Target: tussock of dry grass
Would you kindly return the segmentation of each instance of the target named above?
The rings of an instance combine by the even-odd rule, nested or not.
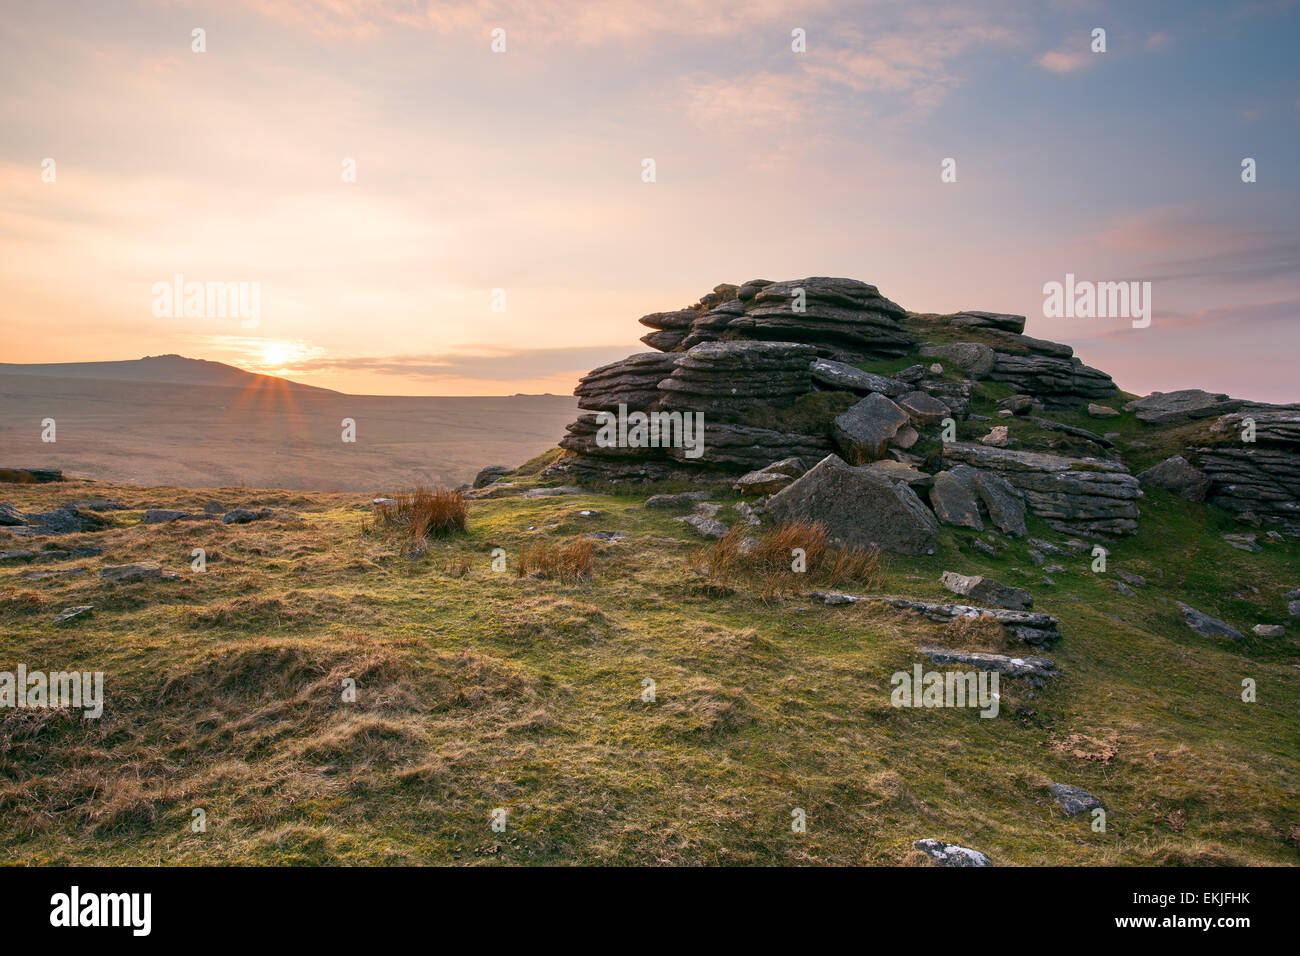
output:
[[[567,584],[574,584],[590,581],[594,573],[594,544],[591,539],[577,538],[563,545],[543,540],[522,545],[515,565],[517,577],[535,576],[540,578],[555,579]]]
[[[850,582],[868,590],[877,587],[882,553],[877,549],[830,547],[826,526],[820,522],[784,522],[758,537],[749,538],[739,523],[731,527],[726,535],[688,557],[688,566],[704,578],[709,588],[724,592],[735,578],[744,577],[757,585],[761,602],[773,603],[808,586],[818,585],[830,587]],[[803,550],[802,565],[797,565],[796,548]]]
[[[394,504],[375,505],[374,516],[376,527],[393,532],[403,540],[408,554],[419,555],[426,551],[430,539],[442,538],[467,533],[468,504],[459,490],[434,489],[418,486],[413,492],[394,495]]]

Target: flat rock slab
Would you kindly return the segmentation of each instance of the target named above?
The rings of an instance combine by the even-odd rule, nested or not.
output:
[[[989,867],[994,866],[987,856],[979,851],[931,838],[913,841],[913,847],[925,853],[934,865],[948,867]]]
[[[844,363],[819,358],[813,361],[810,370],[813,380],[828,389],[850,391],[861,394],[878,393],[890,398],[898,397],[912,390],[909,384],[888,377],[865,371]]]
[[[1245,636],[1221,620],[1204,613],[1179,601],[1178,606],[1182,612],[1185,623],[1192,629],[1203,636],[1212,637],[1225,637],[1235,641],[1243,641]]]
[[[646,500],[645,507],[660,509],[675,509],[691,507],[697,502],[705,501],[712,497],[711,493],[702,491],[673,494],[660,494],[652,496]]]
[[[822,600],[828,607],[863,602],[883,604],[898,609],[916,612],[933,621],[945,623],[960,617],[972,618],[989,617],[1001,624],[1010,634],[1025,643],[1036,646],[1050,647],[1061,638],[1057,619],[1045,613],[963,605],[913,601],[899,598],[867,597],[839,592],[810,591],[808,596]]]
[[[693,514],[673,519],[689,525],[703,536],[716,539],[724,537],[728,532],[728,526],[720,521],[702,514]]]
[[[85,605],[66,608],[52,619],[52,623],[57,626],[65,624],[77,619],[91,616],[93,609],[93,605]]]
[[[1030,656],[1021,657],[983,652],[964,651],[928,645],[917,647],[918,652],[927,655],[935,665],[961,665],[989,671],[995,671],[1005,676],[1014,677],[1028,676],[1042,678],[1058,675],[1054,661],[1046,657]]]
[[[1051,791],[1057,802],[1067,815],[1073,816],[1083,812],[1098,808],[1104,808],[1102,801],[1085,790],[1070,785],[1058,783],[1051,783]]]
[[[123,583],[128,582],[178,579],[179,575],[172,572],[163,571],[160,564],[153,562],[143,562],[127,565],[103,567],[100,572],[100,578],[106,581]]]
[[[1126,411],[1134,412],[1139,420],[1151,424],[1176,424],[1226,414],[1237,410],[1244,403],[1223,393],[1211,393],[1198,389],[1187,389],[1166,393],[1154,392],[1144,398],[1127,403],[1124,407]]]
[[[570,485],[552,487],[531,489],[524,493],[522,497],[529,499],[580,494],[584,493],[582,488]]]

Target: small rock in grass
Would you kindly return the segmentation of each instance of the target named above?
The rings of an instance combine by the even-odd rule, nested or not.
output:
[[[1252,627],[1252,632],[1257,636],[1267,638],[1279,638],[1286,636],[1286,628],[1282,625],[1276,625],[1258,624]]]
[[[1192,629],[1203,636],[1212,637],[1226,637],[1236,641],[1244,640],[1244,636],[1221,620],[1204,613],[1181,602],[1177,602],[1183,614],[1185,623]],[[1296,605],[1296,616],[1300,616],[1300,601]]]
[[[925,853],[935,865],[947,867],[989,867],[993,865],[985,854],[972,849],[930,838],[914,841],[912,847]]]
[[[78,618],[89,616],[94,607],[90,605],[84,605],[82,606],[75,606],[67,608],[54,617],[52,623],[55,625],[61,625]]]
[[[1068,816],[1073,816],[1086,811],[1104,807],[1103,803],[1097,798],[1085,790],[1069,785],[1058,783],[1051,783],[1051,791],[1056,800]]]

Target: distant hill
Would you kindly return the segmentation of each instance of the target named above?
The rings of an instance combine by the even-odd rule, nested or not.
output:
[[[189,358],[174,354],[168,354],[132,360],[70,363],[24,364],[0,363],[0,374],[9,374],[124,382],[144,382],[241,388],[245,389],[271,385],[322,393],[339,394],[331,390],[294,382],[279,377],[254,373],[223,363]]]

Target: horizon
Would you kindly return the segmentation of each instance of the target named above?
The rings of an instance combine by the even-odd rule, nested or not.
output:
[[[22,364],[103,361],[111,354],[179,353],[354,395],[568,394],[585,371],[641,350],[639,315],[683,307],[719,283],[823,275],[862,279],[911,312],[1000,311],[1027,315],[1027,334],[1063,342],[1134,394],[1196,387],[1261,401],[1300,402],[1293,363],[1300,350],[1300,77],[1287,39],[1300,25],[1294,2],[1121,5],[1072,0],[1029,11],[1012,4],[784,3],[589,7],[564,2],[512,12],[496,6],[244,2],[227,8],[139,0],[114,10],[63,0],[7,18],[1,26],[4,141],[0,146],[0,285],[4,290],[8,361]],[[1065,279],[1151,282],[1152,323],[1045,316],[1044,285]],[[256,283],[257,323],[214,314],[185,318],[155,301],[176,275],[197,283]],[[1105,29],[1106,51],[1092,52],[1096,28]]]

